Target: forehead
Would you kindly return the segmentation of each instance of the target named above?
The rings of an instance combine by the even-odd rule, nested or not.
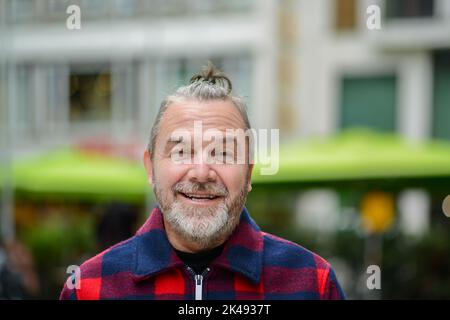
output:
[[[174,102],[169,105],[161,120],[161,132],[168,134],[173,131],[179,129],[183,129],[192,130],[195,121],[201,121],[203,129],[217,129],[223,131],[227,129],[234,129],[245,128],[245,124],[243,119],[236,106],[230,101],[214,100],[208,101],[186,100],[188,101]]]

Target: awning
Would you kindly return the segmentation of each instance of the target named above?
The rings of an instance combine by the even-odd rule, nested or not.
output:
[[[17,161],[13,166],[13,180],[15,190],[20,193],[31,194],[63,195],[84,198],[101,198],[123,200],[142,200],[150,189],[147,183],[146,175],[143,165],[131,160],[115,158],[111,156],[93,154],[77,150],[65,149],[40,156],[36,158]]]
[[[277,175],[266,176],[258,174],[260,166],[256,166],[253,178],[254,183],[298,183],[376,179],[408,178],[415,179],[450,178],[450,143],[443,141],[430,141],[422,143],[412,143],[396,135],[379,133],[361,129],[354,129],[332,137],[299,141],[283,144],[280,148],[280,164]]]

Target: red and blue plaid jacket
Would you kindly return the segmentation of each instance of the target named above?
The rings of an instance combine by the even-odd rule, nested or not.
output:
[[[155,208],[149,218],[133,237],[106,250],[82,264],[80,268],[79,289],[69,289],[66,282],[59,299],[237,299],[344,299],[344,294],[329,263],[317,255],[294,243],[261,231],[244,208],[239,225],[227,241],[221,254],[210,264],[207,274],[196,278],[177,256],[166,236],[162,214],[159,208]]]

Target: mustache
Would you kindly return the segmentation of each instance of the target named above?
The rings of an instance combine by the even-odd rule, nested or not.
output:
[[[229,193],[226,187],[222,185],[210,182],[203,183],[193,182],[183,181],[185,182],[180,182],[174,185],[173,190],[174,194],[179,193],[185,193],[206,192],[218,196],[226,197]]]

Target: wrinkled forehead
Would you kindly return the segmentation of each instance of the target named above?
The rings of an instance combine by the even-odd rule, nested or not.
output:
[[[176,102],[169,105],[161,121],[159,139],[167,139],[176,131],[188,131],[193,133],[195,129],[209,132],[222,132],[224,136],[229,134],[232,130],[240,129],[245,130],[245,123],[235,105],[230,101],[213,100],[205,102],[194,101]]]

